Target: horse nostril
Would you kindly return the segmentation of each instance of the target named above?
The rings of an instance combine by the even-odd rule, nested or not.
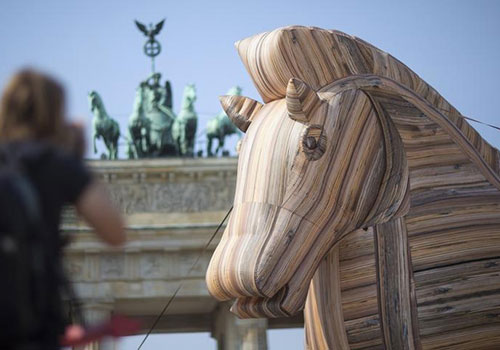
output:
[[[311,149],[315,149],[317,147],[317,143],[316,139],[312,136],[310,136],[306,138],[306,144],[307,148]]]

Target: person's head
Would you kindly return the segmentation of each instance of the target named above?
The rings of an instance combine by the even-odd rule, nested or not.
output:
[[[0,103],[0,142],[30,139],[39,140],[45,140],[53,142],[60,142],[63,136],[63,131],[65,123],[64,112],[64,91],[62,85],[52,78],[44,74],[31,69],[24,69],[15,74],[8,83],[5,88]]]

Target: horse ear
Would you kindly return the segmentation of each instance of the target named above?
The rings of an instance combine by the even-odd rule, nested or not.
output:
[[[242,132],[246,132],[253,118],[263,106],[261,103],[250,98],[242,96],[232,95],[219,96],[219,98],[222,106],[225,112],[236,127],[242,131]]]
[[[315,112],[319,107],[325,103],[311,87],[304,82],[296,78],[291,78],[288,84],[286,94],[286,102],[287,108],[290,118],[296,121],[307,124],[309,123]]]

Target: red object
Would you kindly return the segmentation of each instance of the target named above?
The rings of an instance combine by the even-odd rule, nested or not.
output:
[[[98,325],[85,329],[78,325],[71,325],[67,327],[64,335],[60,342],[60,346],[78,346],[87,344],[101,339],[108,336],[115,337],[120,337],[134,334],[140,330],[140,322],[134,319],[122,316],[115,315],[108,321]]]

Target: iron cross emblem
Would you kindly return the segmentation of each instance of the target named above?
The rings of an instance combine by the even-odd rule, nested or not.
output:
[[[136,20],[135,23],[138,28],[148,39],[144,45],[144,52],[147,56],[152,58],[158,55],[161,51],[161,46],[159,42],[155,40],[155,36],[159,34],[163,26],[165,19],[156,24],[154,27],[152,23],[149,24],[149,28],[145,25],[141,23]]]

